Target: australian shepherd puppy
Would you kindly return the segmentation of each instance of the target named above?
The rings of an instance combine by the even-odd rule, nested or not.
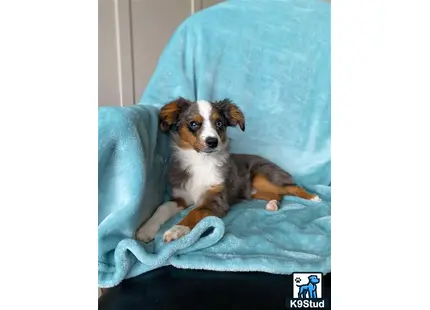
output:
[[[160,129],[165,132],[170,132],[172,143],[172,155],[169,170],[169,181],[172,187],[172,199],[158,207],[152,217],[139,228],[136,234],[137,239],[146,242],[150,242],[162,225],[180,211],[190,206],[196,206],[182,220],[164,233],[163,238],[164,242],[175,240],[187,234],[197,225],[199,221],[208,216],[224,217],[231,206],[241,201],[252,199],[267,200],[266,210],[276,211],[280,200],[283,195],[294,195],[305,199],[320,201],[319,197],[296,185],[290,174],[268,160],[259,156],[240,154],[230,154],[228,149],[227,126],[239,126],[241,130],[245,131],[245,118],[240,109],[228,99],[214,102],[202,101],[192,102],[183,98],[179,98],[162,107],[160,111]]]

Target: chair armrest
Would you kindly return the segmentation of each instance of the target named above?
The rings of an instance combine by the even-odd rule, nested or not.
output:
[[[159,111],[157,107],[146,105],[136,105],[128,107],[100,107],[98,116],[98,214],[99,256],[103,256],[117,246],[118,242],[125,238],[132,238],[140,224],[148,218],[165,197],[167,188],[166,176],[167,164],[169,156],[169,136],[159,130]]]

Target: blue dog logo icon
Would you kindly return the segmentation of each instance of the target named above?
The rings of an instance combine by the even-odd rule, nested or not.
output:
[[[309,275],[308,278],[308,284],[304,284],[300,285],[296,283],[298,283],[302,282],[301,281],[300,277],[295,279],[296,285],[299,289],[297,298],[303,298],[301,299],[310,298],[321,298],[321,296],[318,296],[317,291],[317,286],[320,282],[320,278],[316,275]]]

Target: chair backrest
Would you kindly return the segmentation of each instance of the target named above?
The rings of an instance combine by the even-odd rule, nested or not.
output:
[[[161,105],[179,96],[193,100],[202,99],[209,100],[230,99],[241,107],[246,117],[246,129],[244,133],[236,129],[229,130],[232,152],[258,154],[266,157],[290,172],[300,184],[330,184],[330,4],[321,0],[231,0],[211,7],[192,16],[179,27],[161,55],[156,70],[139,103]]]

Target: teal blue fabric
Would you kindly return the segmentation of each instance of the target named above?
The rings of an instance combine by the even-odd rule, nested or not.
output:
[[[330,223],[331,219],[330,130],[330,3],[318,0],[230,0],[193,15],[179,27],[163,51],[155,71],[138,105],[126,108],[99,108],[99,287],[111,287],[126,279],[168,264],[183,268],[229,271],[262,271],[281,274],[304,271],[328,273],[331,269]],[[291,173],[298,183],[321,196],[323,202],[313,202],[294,197],[285,197],[278,212],[265,211],[265,201],[255,200],[235,205],[224,219],[210,217],[203,220],[186,236],[168,244],[162,244],[161,235],[191,210],[185,210],[164,225],[151,244],[143,244],[133,239],[134,232],[170,194],[166,180],[166,164],[169,158],[168,135],[161,133],[157,127],[158,107],[179,96],[194,100],[200,99],[213,100],[229,98],[241,107],[246,117],[246,132],[233,128],[229,129],[232,152],[263,155]]]

